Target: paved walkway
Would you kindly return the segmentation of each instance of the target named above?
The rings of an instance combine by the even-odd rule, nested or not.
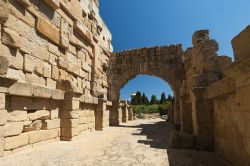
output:
[[[98,132],[86,133],[72,142],[62,142],[54,143],[8,156],[0,159],[0,166],[227,166],[226,162],[219,158],[218,156],[211,152],[206,152],[190,150],[186,150],[170,149],[167,143],[169,140],[171,129],[167,123],[159,119],[154,120],[140,120],[123,124],[119,127],[111,127],[102,132]]]

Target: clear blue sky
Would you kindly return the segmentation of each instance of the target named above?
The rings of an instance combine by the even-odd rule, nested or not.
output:
[[[149,46],[164,45],[182,43],[184,49],[191,46],[192,35],[196,30],[205,29],[210,29],[210,36],[218,41],[220,48],[219,53],[222,55],[227,55],[233,57],[233,54],[231,44],[231,39],[250,24],[250,0],[100,0],[100,13],[110,30],[113,36],[113,45],[116,52],[126,49],[137,48]],[[165,93],[169,93],[169,87],[166,87],[166,83],[156,78],[145,76],[141,76],[129,82],[121,91],[121,97],[127,99],[133,91],[137,90],[144,91],[149,97],[154,91],[157,96],[165,89]]]

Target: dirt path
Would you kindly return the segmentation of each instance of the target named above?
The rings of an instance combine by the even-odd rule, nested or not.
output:
[[[102,132],[86,133],[78,138],[76,141],[70,142],[63,142],[55,143],[29,150],[5,157],[0,159],[0,166],[227,166],[226,162],[219,158],[218,156],[211,152],[205,152],[189,150],[182,150],[170,149],[167,143],[168,143],[171,130],[169,124],[159,119],[155,120],[140,120],[121,125],[120,127],[111,127]]]

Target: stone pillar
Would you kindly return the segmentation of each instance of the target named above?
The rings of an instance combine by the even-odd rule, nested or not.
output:
[[[80,105],[80,99],[76,97],[72,97],[71,99],[67,99],[63,101],[62,102],[62,107],[60,112],[61,124],[61,140],[64,141],[71,141],[73,138],[74,137],[78,135],[80,131],[79,130],[79,116],[75,116],[78,115],[79,115]]]
[[[214,140],[213,113],[213,103],[211,100],[207,100],[204,98],[205,92],[205,88],[194,88],[192,94],[191,92],[192,104],[192,108],[193,128],[193,133],[196,137],[196,148],[198,149],[213,150],[214,148]]]
[[[98,105],[96,110],[95,111],[95,129],[101,131],[103,130],[104,126],[104,114],[106,110],[106,103],[107,101],[103,99],[99,99],[98,101]]]
[[[127,103],[123,103],[125,104],[122,106],[122,122],[125,123],[128,121],[128,112]]]
[[[119,126],[119,122],[120,124],[119,119],[119,113],[120,103],[116,101],[111,102],[113,103],[112,107],[110,111],[110,126]]]
[[[174,112],[174,123],[175,129],[179,131],[181,127],[180,118],[180,103],[179,98],[177,95],[175,98],[174,109],[173,114]]]
[[[131,107],[128,107],[128,120],[131,121],[133,120],[133,111]]]
[[[193,129],[192,114],[192,105],[190,97],[186,94],[186,95],[180,97],[180,116],[181,130],[182,132],[193,133]]]

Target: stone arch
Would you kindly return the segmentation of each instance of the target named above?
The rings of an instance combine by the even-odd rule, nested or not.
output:
[[[110,69],[108,75],[109,81],[110,79],[109,100],[115,102],[119,102],[119,92],[122,87],[130,80],[134,78],[139,74],[150,75],[157,77],[167,82],[170,86],[174,94],[176,99],[175,106],[175,114],[174,114],[176,122],[180,121],[179,115],[179,90],[182,86],[183,81],[185,76],[184,64],[182,55],[183,55],[182,45],[169,45],[171,46],[166,46],[146,48],[129,50],[118,53],[112,53],[110,60]]]

